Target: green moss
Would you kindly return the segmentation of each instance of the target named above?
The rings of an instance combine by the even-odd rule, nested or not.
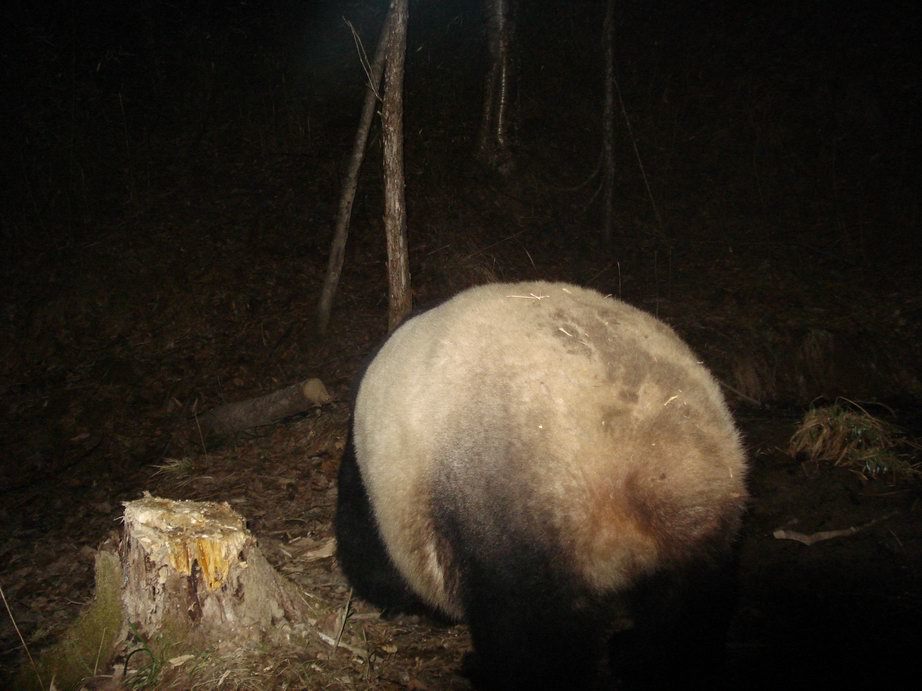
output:
[[[48,689],[52,684],[59,689],[74,689],[79,687],[85,679],[106,671],[113,654],[115,645],[121,636],[124,620],[121,598],[122,570],[117,554],[101,549],[97,554],[95,568],[96,590],[94,599],[64,633],[59,641],[41,655],[36,662],[36,666],[26,663],[20,671],[16,683],[16,688],[31,689]]]

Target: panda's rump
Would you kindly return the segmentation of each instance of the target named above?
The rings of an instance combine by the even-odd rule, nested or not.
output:
[[[565,581],[574,592],[609,594],[666,563],[680,561],[714,536],[731,536],[745,500],[745,464],[735,429],[715,382],[670,328],[627,305],[572,286],[536,283],[476,288],[406,323],[392,335],[368,370],[357,399],[355,431],[357,456],[384,541],[396,566],[424,600],[454,616],[464,615],[463,586],[466,564],[483,563],[482,570],[557,583]]]

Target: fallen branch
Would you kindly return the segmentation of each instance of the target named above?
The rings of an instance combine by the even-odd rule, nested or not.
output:
[[[369,655],[368,650],[348,644],[342,641],[337,642],[335,638],[327,634],[320,631],[315,631],[320,640],[334,648],[343,648],[349,651],[355,655],[363,659],[368,659]]]
[[[853,535],[861,531],[893,516],[896,512],[891,513],[873,520],[860,526],[843,529],[824,531],[808,534],[782,529],[776,529],[773,533],[773,538],[781,540],[783,539],[796,541],[809,546],[821,541]]]

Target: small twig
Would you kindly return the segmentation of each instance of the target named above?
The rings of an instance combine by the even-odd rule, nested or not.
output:
[[[349,617],[349,613],[353,594],[353,590],[350,589],[347,601],[344,606],[341,620],[333,646],[335,650],[341,643],[342,635],[343,635],[346,623]]]
[[[479,254],[483,253],[502,243],[515,238],[525,233],[527,229],[523,229],[498,240],[463,257],[463,260],[468,260]]]
[[[528,251],[526,247],[522,246],[523,251],[524,251],[528,258],[533,268],[537,271],[537,267],[531,255]]]
[[[372,67],[366,52],[361,38],[352,23],[343,16],[343,20],[349,28],[352,34],[353,39],[355,43],[361,66],[366,76],[368,85],[371,90],[379,101],[382,100],[378,91],[378,83],[375,82],[372,76]]]
[[[338,647],[343,648],[364,659],[367,659],[369,655],[368,651],[359,647],[348,644],[344,642],[339,642]],[[331,646],[336,647],[336,643],[335,638],[318,630],[315,632],[321,640]]]
[[[2,599],[11,622],[20,640],[35,674],[39,682],[40,687],[45,688],[37,666],[30,652],[22,634],[16,622],[3,590],[2,586],[0,586],[0,599]]]
[[[668,244],[668,239],[658,206],[652,191],[638,146],[637,139],[633,131],[632,125],[623,99],[619,84],[616,78],[612,74],[612,80],[628,133],[648,196],[656,219],[661,238]]]
[[[342,642],[340,642],[339,647],[343,648],[364,659],[368,659],[368,651],[359,647]],[[320,639],[331,646],[335,645],[334,638],[322,632],[316,631],[317,634]]]
[[[544,186],[555,192],[574,192],[580,190],[591,182],[598,174],[602,167],[602,163],[604,156],[604,151],[600,151],[597,161],[594,168],[583,181],[571,186],[559,186],[548,182],[544,182]],[[593,197],[598,193],[596,192]]]
[[[806,534],[795,531],[780,529],[773,530],[773,537],[780,540],[783,539],[796,541],[809,546],[822,541],[846,536],[850,536],[855,534],[882,521],[887,520],[898,512],[894,511],[886,515],[873,520],[858,527],[853,526],[845,529],[822,531],[810,534]]]
[[[722,380],[718,380],[721,386],[725,388],[729,391],[741,398],[759,407],[763,405],[761,401],[745,394]]]
[[[533,293],[528,294],[530,295],[522,295],[512,294],[505,297],[519,299],[524,299],[540,301],[549,297],[548,295],[537,295]]]
[[[107,631],[107,627],[104,627],[100,637],[100,640],[96,656],[94,663],[93,674],[94,677],[98,675],[99,663],[101,656],[102,649],[105,639],[105,635]]]
[[[207,449],[201,425],[200,425],[198,413],[197,412],[198,399],[197,397],[194,403],[193,402],[192,410],[196,427],[197,428],[203,450],[203,452],[207,457]]]

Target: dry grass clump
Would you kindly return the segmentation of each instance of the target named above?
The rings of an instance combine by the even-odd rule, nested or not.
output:
[[[901,428],[872,415],[856,403],[840,398],[834,404],[809,410],[789,441],[788,452],[793,458],[808,460],[817,464],[827,463],[852,470],[867,479],[874,479],[889,476],[893,481],[922,477],[919,462],[913,463],[913,451],[919,451],[920,445],[906,438]]]

